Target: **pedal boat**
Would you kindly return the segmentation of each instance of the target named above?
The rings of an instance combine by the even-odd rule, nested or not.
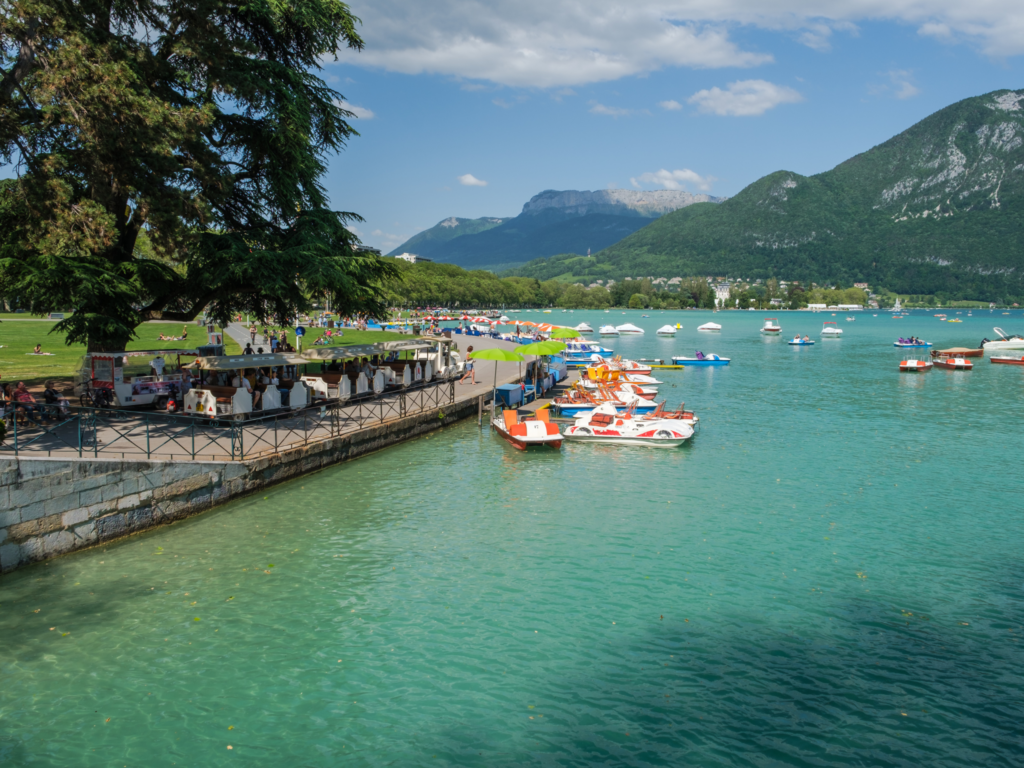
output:
[[[990,362],[994,364],[998,364],[1019,365],[1024,366],[1024,356],[1020,357],[1000,356],[990,356]]]
[[[516,449],[524,451],[532,447],[549,447],[557,450],[561,448],[563,437],[557,425],[550,423],[547,409],[540,409],[537,413],[535,418],[520,419],[516,410],[503,410],[500,415],[496,415],[491,425],[498,434]]]
[[[969,360],[963,357],[939,357],[934,360],[934,366],[948,370],[964,370],[968,371],[973,369],[973,363]]]
[[[910,358],[900,362],[899,367],[900,372],[926,372],[932,369],[933,365],[932,361],[926,361]]]
[[[814,340],[809,339],[805,340],[800,337],[795,337],[786,343],[790,345],[796,346],[813,345],[815,344]]]
[[[671,448],[680,446],[693,435],[693,428],[680,420],[651,420],[634,418],[631,413],[619,414],[611,404],[603,404],[592,412],[578,418],[574,424],[566,429],[565,439],[582,442],[586,442]]]
[[[715,354],[711,354],[705,355],[702,353],[695,357],[672,357],[673,364],[687,366],[720,366],[729,365],[731,358],[725,358]]]

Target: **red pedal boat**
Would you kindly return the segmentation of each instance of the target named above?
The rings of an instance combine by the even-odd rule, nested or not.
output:
[[[940,357],[935,359],[934,363],[935,367],[943,368],[949,370],[973,370],[973,362],[963,357]]]
[[[913,358],[900,361],[899,368],[900,372],[926,372],[932,369],[933,365],[932,361],[926,361]]]
[[[528,418],[520,420],[516,410],[503,410],[500,415],[496,415],[491,426],[510,444],[517,449],[525,451],[529,447],[550,447],[557,450],[561,448],[563,437],[557,425],[550,423],[547,409],[538,410],[535,418]]]
[[[1024,366],[1024,356],[1020,357],[998,356],[994,356],[990,358],[990,362],[994,364],[998,364],[1019,365]]]

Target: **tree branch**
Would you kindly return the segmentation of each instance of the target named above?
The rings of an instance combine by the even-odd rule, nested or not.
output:
[[[25,37],[21,40],[16,64],[10,72],[6,73],[0,82],[0,94],[6,102],[10,100],[16,87],[27,77],[33,66],[35,59],[35,44],[37,40],[37,32],[41,23],[39,19],[30,19],[26,25]]]

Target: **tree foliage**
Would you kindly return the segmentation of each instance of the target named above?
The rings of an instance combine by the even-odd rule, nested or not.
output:
[[[355,250],[356,239],[345,227],[359,216],[330,210],[322,182],[329,154],[339,151],[354,134],[341,96],[316,75],[322,61],[343,47],[362,48],[354,16],[337,0],[3,0],[0,35],[0,154],[19,174],[10,203],[24,212],[18,230],[3,233],[0,288],[36,312],[75,308],[63,327],[70,342],[87,341],[94,349],[124,345],[139,323],[151,318],[188,319],[205,308],[222,321],[238,310],[281,319],[307,306],[312,298],[327,297],[341,312],[381,311],[380,285],[394,270],[373,255]]]

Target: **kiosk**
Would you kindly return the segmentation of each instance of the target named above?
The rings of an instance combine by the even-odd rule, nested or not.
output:
[[[183,368],[181,356],[194,357],[198,354],[196,350],[168,349],[162,350],[118,351],[114,352],[94,352],[86,354],[79,376],[81,383],[93,389],[106,389],[110,391],[112,404],[119,408],[152,406],[160,410],[166,409],[169,400],[184,395],[189,390],[189,376],[176,372]],[[126,372],[126,367],[138,365],[144,373],[137,375]]]

